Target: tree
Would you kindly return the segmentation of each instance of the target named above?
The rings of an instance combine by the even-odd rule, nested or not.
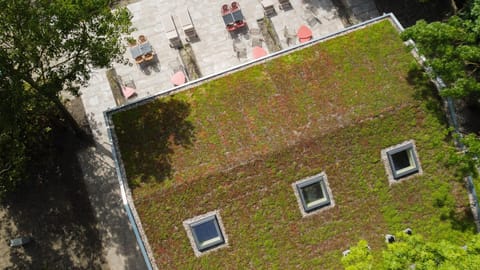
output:
[[[131,32],[130,14],[124,7],[113,11],[109,8],[109,1],[103,0],[66,1],[60,0],[18,0],[14,1],[0,0],[0,37],[2,41],[0,45],[0,152],[0,198],[7,192],[15,188],[17,184],[35,173],[31,166],[45,159],[49,148],[51,130],[59,123],[64,123],[78,134],[82,134],[76,123],[63,105],[61,95],[62,91],[67,91],[74,95],[78,95],[79,87],[88,83],[91,68],[109,66],[112,61],[122,61],[125,48],[122,42],[122,36]]]
[[[0,74],[11,81],[18,81],[23,82],[23,86],[11,88],[11,84],[1,85],[10,91],[25,91],[26,87],[40,98],[44,99],[56,105],[67,120],[72,120],[60,100],[60,92],[66,90],[78,96],[79,86],[86,84],[90,77],[90,71],[92,67],[106,67],[113,61],[121,61],[125,49],[122,43],[122,34],[130,33],[130,15],[126,9],[119,9],[112,12],[108,6],[109,1],[102,0],[68,1],[29,0],[7,1],[0,1],[0,37],[2,41],[0,55]],[[74,120],[68,123],[74,126]]]
[[[377,269],[401,270],[406,269],[424,270],[435,269],[454,269],[459,270],[463,269],[467,270],[472,269],[476,269],[480,263],[480,235],[476,233],[466,245],[454,243],[444,240],[433,242],[425,241],[421,235],[409,235],[403,232],[396,233],[396,242],[387,245],[387,249],[383,251],[379,265],[375,265]],[[346,269],[373,269],[373,260],[372,255],[366,247],[366,243],[364,240],[359,242],[356,246],[351,248],[351,252],[341,260]],[[355,268],[360,265],[362,268]]]
[[[437,76],[441,77],[446,87],[442,90],[441,95],[458,98],[472,95],[477,97],[480,93],[480,47],[478,43],[480,36],[480,0],[474,0],[467,7],[465,11],[451,17],[445,22],[439,22],[427,23],[422,20],[418,21],[415,25],[406,29],[401,35],[404,40],[410,39],[414,40],[419,51],[427,59],[426,64],[432,68],[433,72],[433,76]]]
[[[367,241],[361,239],[357,245],[350,248],[350,253],[342,258],[342,263],[345,267],[346,270],[368,270],[373,269],[372,263],[373,261],[373,257],[368,246]]]
[[[464,150],[456,154],[449,157],[450,158],[449,162],[457,167],[460,174],[463,176],[471,175],[474,179],[478,177],[478,168],[480,164],[480,159],[479,161],[480,153],[480,140],[477,135],[473,134],[469,134],[458,138],[460,143],[464,146]]]

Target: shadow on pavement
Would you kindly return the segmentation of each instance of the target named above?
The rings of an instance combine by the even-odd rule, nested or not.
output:
[[[30,184],[20,188],[18,192],[14,194],[3,203],[2,208],[3,213],[0,217],[1,224],[2,238],[6,238],[4,244],[8,245],[7,240],[19,236],[33,236],[33,241],[22,247],[12,248],[7,247],[9,255],[10,266],[5,265],[5,269],[105,269],[105,261],[102,255],[102,248],[96,221],[87,194],[76,152],[86,146],[66,131],[59,135],[55,148],[56,155],[51,168],[45,168],[45,172],[38,172],[40,176]]]
[[[99,224],[98,229],[100,234],[103,238],[102,241],[104,246],[105,258],[111,269],[146,269],[145,263],[142,255],[137,245],[136,239],[128,220],[123,203],[121,198],[119,184],[116,173],[113,160],[109,150],[100,145],[96,145],[82,150],[79,154],[79,158],[81,162],[84,178],[93,208]]]

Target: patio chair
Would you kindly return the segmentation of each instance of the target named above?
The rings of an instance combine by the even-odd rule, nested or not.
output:
[[[320,19],[313,11],[309,10],[305,10],[305,14],[304,18],[307,23],[310,27],[314,27],[317,24],[322,24],[322,22]]]
[[[222,15],[224,15],[230,13],[230,10],[228,5],[227,4],[223,4],[225,5],[222,5],[221,11]]]
[[[235,11],[235,10],[239,9],[239,7],[238,2],[232,2],[231,5],[231,12]]]
[[[135,89],[127,86],[122,86],[122,93],[125,98],[128,99],[134,96],[136,93]]]
[[[161,21],[165,29],[166,36],[170,43],[169,46],[173,48],[178,48],[182,47],[182,42],[178,33],[177,28],[175,24],[171,15],[166,15],[161,17]]]
[[[249,30],[249,34],[253,36],[257,36],[261,35],[261,33],[260,29],[256,28],[250,28]]]
[[[286,26],[285,26],[283,30],[283,34],[285,39],[288,46],[296,44],[297,34],[292,30]]]
[[[232,32],[236,30],[238,28],[234,25],[227,25],[227,31]]]
[[[189,10],[188,9],[183,12],[181,12],[179,16],[182,27],[183,30],[186,36],[186,41],[189,42],[193,39],[198,38],[193,22],[191,18]]]
[[[173,60],[168,63],[168,66],[171,70],[172,79],[176,76],[175,75],[179,76],[180,77],[178,74],[182,73],[185,78],[184,77],[184,82],[189,80],[188,74],[185,69],[184,66],[178,58],[174,60]],[[173,85],[181,85],[174,82],[177,80],[172,80]]]
[[[127,99],[134,97],[136,94],[136,88],[133,80],[131,77],[127,77],[127,79],[125,80],[118,76],[118,80],[121,86],[123,96]]]
[[[240,40],[235,39],[233,45],[233,49],[236,54],[236,57],[239,58],[246,58],[247,56],[247,52],[245,44]]]
[[[273,0],[261,0],[261,4],[264,10],[264,12],[265,16],[270,17],[276,15],[276,12],[274,6]]]
[[[246,26],[246,22],[242,20],[243,21],[236,21],[235,23],[235,27],[237,28],[241,28]]]
[[[289,0],[279,0],[279,9],[282,10],[289,10],[293,8]]]
[[[144,59],[146,61],[150,61],[154,59],[154,53],[152,52],[145,54]]]
[[[144,57],[143,56],[139,56],[135,58],[135,60],[136,64],[140,64],[144,62]]]
[[[251,46],[254,47],[259,46],[257,47],[262,47],[263,43],[263,38],[256,36],[252,36],[251,41]]]
[[[305,20],[310,27],[314,27],[318,22],[318,20],[312,15],[314,14],[308,13],[307,13],[305,17]]]

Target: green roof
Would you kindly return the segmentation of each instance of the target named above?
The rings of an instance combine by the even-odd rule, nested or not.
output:
[[[159,269],[331,269],[340,267],[341,251],[365,238],[376,253],[384,244],[383,235],[410,227],[427,238],[466,239],[476,231],[467,214],[468,205],[467,194],[452,167],[447,167],[448,154],[455,152],[434,91],[426,82],[414,84],[416,73],[411,70],[417,65],[388,19],[361,29],[204,83],[195,87],[113,115],[113,120],[125,170],[132,190],[134,202]],[[219,210],[229,241],[229,246],[196,258],[181,222],[214,210]],[[336,206],[320,213],[302,218],[291,183],[325,171]],[[380,154],[381,150],[408,140],[414,139],[423,174],[390,186]]]

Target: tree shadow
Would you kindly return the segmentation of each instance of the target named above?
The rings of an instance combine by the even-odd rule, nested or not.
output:
[[[429,22],[439,21],[445,18],[451,12],[449,2],[445,0],[435,1],[429,1],[407,0],[401,1],[379,0],[374,1],[380,14],[393,12],[404,27],[407,27],[415,24],[418,20],[423,19]]]
[[[417,65],[411,67],[406,78],[409,84],[413,87],[415,91],[413,95],[414,99],[423,102],[427,111],[438,119],[441,123],[448,124],[445,111],[443,106],[444,102],[440,96],[436,87],[431,81],[426,73]]]
[[[473,133],[480,134],[480,110],[479,95],[472,94],[466,97],[457,99],[454,102],[457,118],[458,123],[460,132],[465,133]]]
[[[146,269],[144,259],[138,246],[121,198],[121,194],[118,180],[110,148],[106,149],[102,145],[98,144],[84,149],[79,153],[79,160],[82,166],[82,171],[85,183],[90,194],[90,201],[96,215],[99,225],[98,227],[99,233],[102,237],[103,250],[105,251],[110,267],[113,261],[115,269]]]
[[[55,157],[52,166],[37,172],[38,178],[33,179],[19,188],[17,192],[11,195],[2,203],[0,219],[0,231],[6,243],[8,239],[23,236],[32,236],[34,241],[22,247],[11,248],[7,247],[10,263],[5,265],[3,269],[102,269],[105,262],[95,216],[90,203],[76,154],[85,144],[77,139],[67,131],[63,130],[55,136],[53,145]]]
[[[113,120],[120,150],[122,154],[122,158],[129,181],[130,187],[134,187],[141,182],[152,180],[161,181],[172,175],[171,155],[174,153],[174,147],[177,146],[187,147],[191,146],[194,140],[194,125],[187,119],[191,111],[189,103],[169,97],[167,98],[159,99],[144,105],[125,111],[113,115]]]
[[[456,212],[453,210],[449,211],[448,214],[442,215],[441,219],[444,220],[448,220],[450,223],[452,229],[463,232],[469,232],[475,234],[477,229],[476,228],[475,222],[471,209],[467,207],[465,207],[462,212]]]

